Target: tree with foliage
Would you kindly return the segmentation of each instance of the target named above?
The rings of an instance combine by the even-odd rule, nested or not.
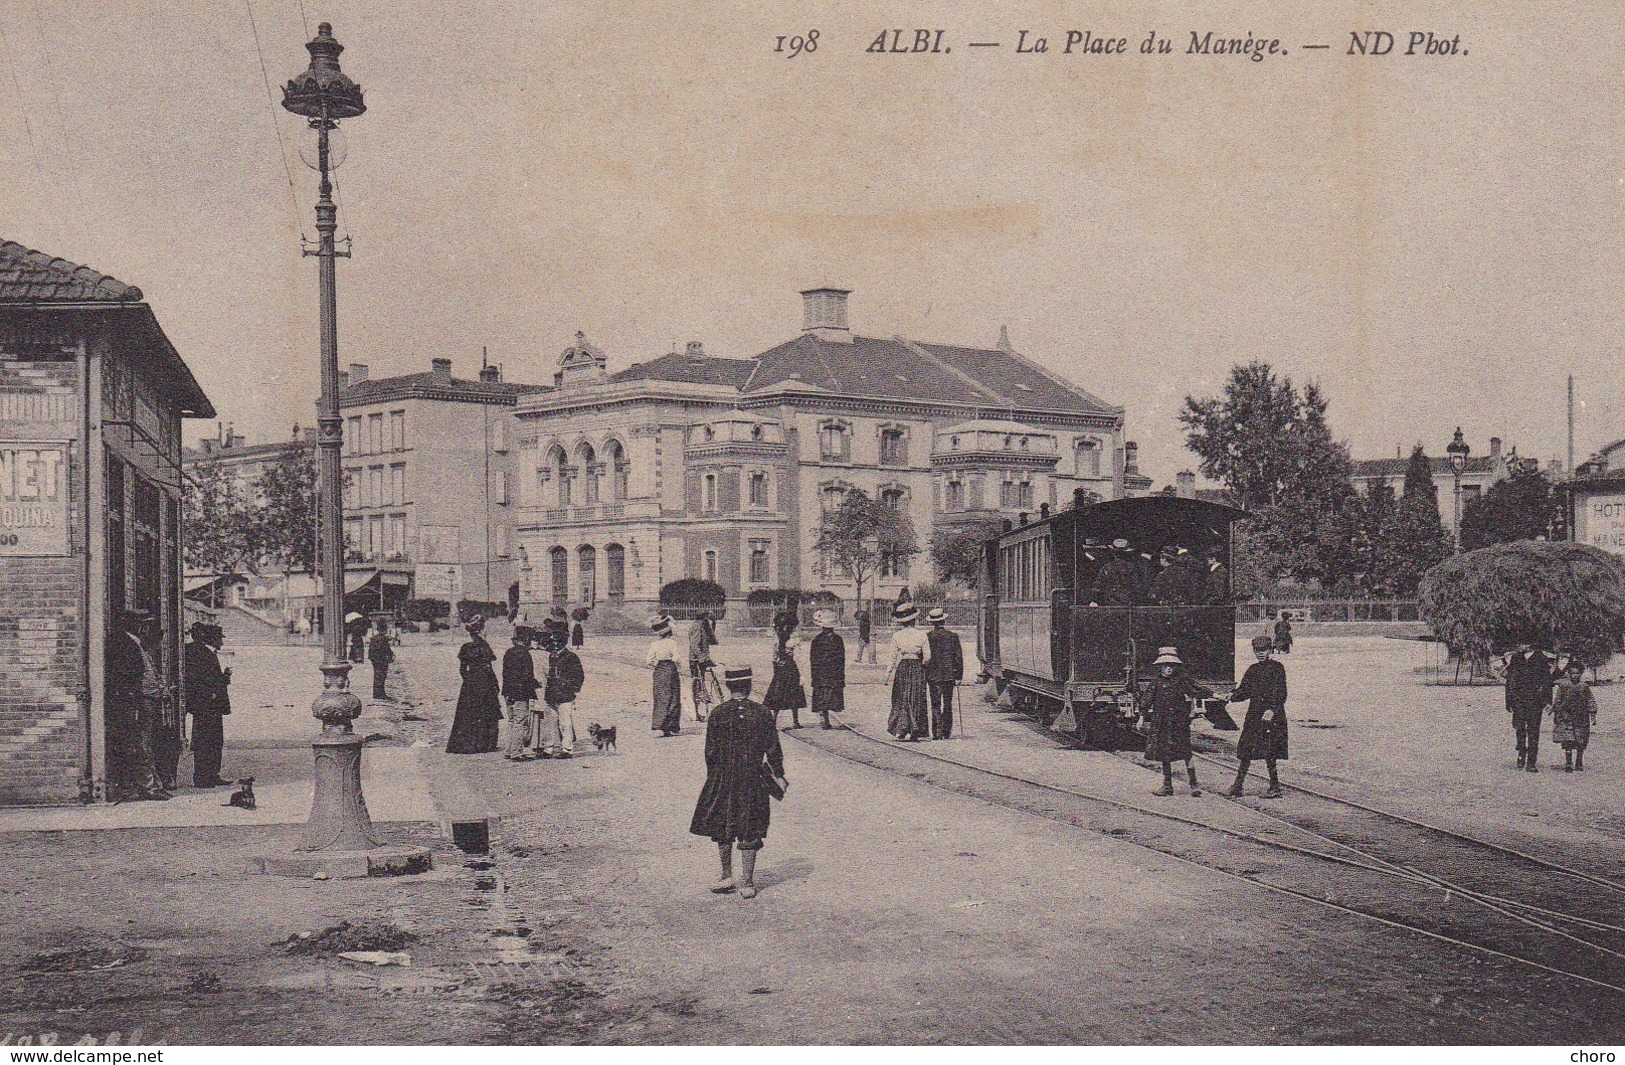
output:
[[[239,489],[228,471],[215,459],[207,458],[188,467],[183,480],[184,548],[186,567],[191,570],[212,575],[229,574],[253,569],[257,554],[252,503]]]
[[[847,492],[839,506],[823,515],[814,547],[827,563],[854,580],[857,602],[863,603],[864,588],[885,562],[899,567],[920,552],[912,525],[905,512],[883,501],[873,499],[858,488]]]
[[[939,523],[932,536],[931,554],[938,581],[956,582],[970,588],[978,588],[983,572],[982,550],[986,541],[998,537],[1002,531],[1003,524],[1000,518],[987,517],[965,522]]]
[[[1432,465],[1421,444],[1414,447],[1406,468],[1403,493],[1390,509],[1367,514],[1368,533],[1376,546],[1370,582],[1385,595],[1407,598],[1414,595],[1424,574],[1452,554],[1454,546],[1443,526],[1438,507],[1437,489],[1432,477]]]
[[[1481,665],[1521,640],[1576,654],[1593,669],[1606,663],[1625,635],[1625,562],[1600,549],[1586,545],[1523,540],[1462,553],[1431,569],[1420,584],[1421,613],[1435,635],[1458,657]]]
[[[289,448],[277,463],[264,469],[256,483],[259,505],[256,513],[257,539],[262,565],[281,573],[314,572],[316,565],[318,525],[317,467],[314,450],[305,448]]]
[[[1350,480],[1351,467],[1346,447],[1334,439],[1327,421],[1328,401],[1314,382],[1299,389],[1290,378],[1277,376],[1270,364],[1256,361],[1233,367],[1222,395],[1204,399],[1188,396],[1179,418],[1186,431],[1186,446],[1199,457],[1202,474],[1225,485],[1236,503],[1254,516],[1247,543],[1258,581],[1287,575],[1301,581],[1315,581],[1328,588],[1347,584],[1354,579],[1352,537],[1358,501]]]
[[[1548,476],[1533,462],[1515,461],[1509,476],[1493,484],[1483,496],[1468,501],[1463,510],[1460,533],[1463,549],[1468,550],[1521,540],[1535,540],[1548,536],[1554,523],[1560,516],[1560,498]]]

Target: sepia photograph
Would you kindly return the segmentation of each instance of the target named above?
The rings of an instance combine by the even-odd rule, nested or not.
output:
[[[1478,1048],[1502,1060],[1610,1063],[1625,1036],[1625,123],[1625,20],[1610,0],[1542,5],[1346,0],[969,0],[947,4],[468,0],[0,0],[0,722],[0,1041],[10,1062],[184,1063],[212,1048],[617,1047],[809,1047],[1104,1048],[1115,1059],[1196,1048]]]

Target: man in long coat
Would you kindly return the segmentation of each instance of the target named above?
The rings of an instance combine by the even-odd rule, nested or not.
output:
[[[373,670],[373,700],[388,700],[386,683],[389,668],[395,658],[386,625],[381,620],[368,641],[367,655]]]
[[[781,796],[788,787],[779,737],[771,712],[749,698],[753,671],[745,667],[725,670],[724,678],[731,697],[713,710],[707,721],[705,752],[707,775],[694,812],[690,832],[712,839],[718,846],[721,877],[710,889],[717,894],[738,890],[743,898],[755,897],[754,873],[756,858],[769,828],[771,795]],[[732,854],[737,843],[742,871],[735,881]]]
[[[220,777],[223,748],[223,717],[230,714],[229,691],[231,671],[220,666],[218,652],[224,635],[218,627],[199,622],[191,625],[191,639],[185,648],[185,709],[192,717],[193,782],[196,788],[209,788],[229,783]]]
[[[942,608],[935,608],[928,613],[927,620],[932,626],[926,636],[930,647],[930,656],[924,667],[930,702],[930,726],[933,739],[946,739],[951,737],[953,724],[953,703],[956,686],[964,680],[964,660],[960,637],[944,627],[948,616]]]
[[[1555,659],[1544,650],[1536,649],[1527,641],[1521,642],[1505,662],[1505,692],[1506,708],[1512,716],[1518,759],[1518,768],[1538,773],[1537,759],[1545,710],[1552,702],[1555,677]]]
[[[150,627],[153,615],[143,610],[129,610],[122,613],[116,630],[106,643],[105,683],[111,753],[110,780],[118,797],[127,800],[168,800],[173,794],[163,788],[158,775],[155,756],[155,738],[162,712],[162,683],[142,631]]]
[[[833,610],[821,609],[815,613],[815,621],[821,630],[812,639],[809,651],[809,669],[811,684],[811,710],[819,715],[822,729],[831,729],[830,713],[844,713],[845,659],[844,639],[834,630],[836,615]]]

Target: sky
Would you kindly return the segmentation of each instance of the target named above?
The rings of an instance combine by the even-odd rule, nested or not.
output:
[[[315,175],[299,161],[300,122],[276,105],[319,21],[331,21],[370,110],[347,124],[339,219],[355,250],[339,267],[340,358],[384,375],[424,370],[438,356],[473,377],[484,347],[510,380],[545,381],[578,328],[622,367],[699,339],[709,354],[748,358],[798,332],[801,289],[828,283],[849,289],[857,333],[991,346],[1004,324],[1016,349],[1127,409],[1128,432],[1158,485],[1192,464],[1176,419],[1184,395],[1216,393],[1233,363],[1259,359],[1328,393],[1334,429],[1358,457],[1389,456],[1419,440],[1438,455],[1458,423],[1478,454],[1493,434],[1541,459],[1565,454],[1564,378],[1577,376],[1579,457],[1625,434],[1620,382],[1625,182],[1625,15],[1613,0],[1546,5],[1350,2],[1113,2],[803,3],[355,2],[348,0],[0,0],[1,235],[139,285],[221,414],[252,439],[277,439],[312,416],[317,368],[315,261],[300,256],[300,234],[312,236]],[[1428,31],[1461,38],[1464,56],[1348,57],[1351,30]],[[1192,30],[1280,39],[1288,54],[1264,60],[1183,54]],[[949,55],[866,55],[882,29],[943,28]],[[1059,55],[1067,29],[1130,38],[1128,56]],[[793,59],[773,51],[777,37],[819,29],[820,49]],[[1136,47],[1150,29],[1175,41],[1175,55],[1140,57]],[[1049,54],[1016,54],[1018,30],[1050,38]]]

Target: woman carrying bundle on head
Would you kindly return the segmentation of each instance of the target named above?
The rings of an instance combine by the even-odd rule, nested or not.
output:
[[[651,629],[655,637],[647,651],[644,663],[652,669],[652,733],[670,737],[679,733],[681,728],[681,683],[678,663],[684,652],[673,637],[671,619],[662,613],[651,620]]]
[[[888,732],[899,740],[913,742],[930,735],[927,705],[927,686],[923,665],[932,658],[928,637],[915,626],[919,611],[911,602],[894,608],[893,616],[898,629],[893,638],[893,648],[888,682],[891,690],[891,713],[888,722]]]

